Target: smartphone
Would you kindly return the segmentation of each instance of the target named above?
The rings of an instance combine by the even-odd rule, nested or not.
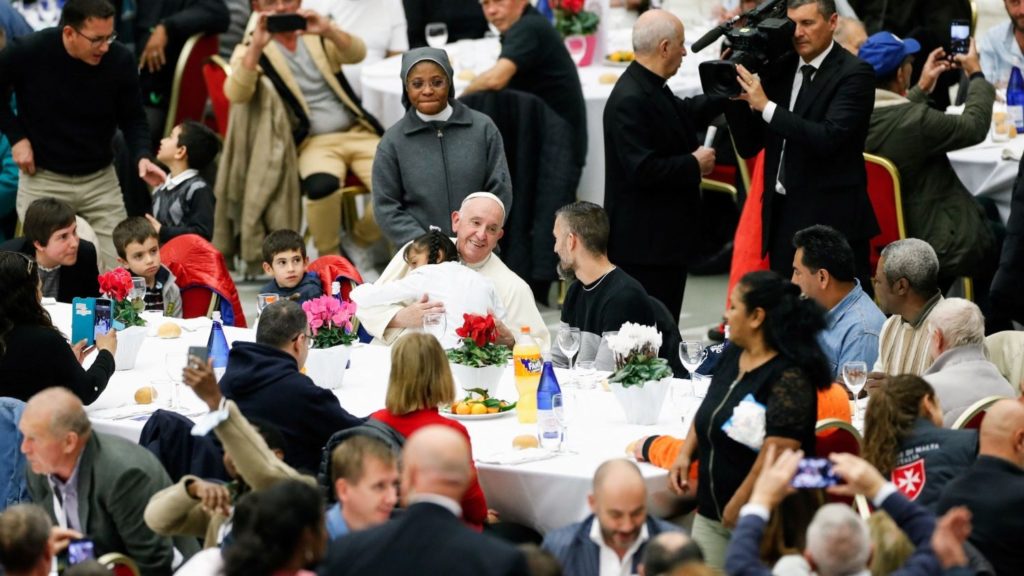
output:
[[[72,324],[71,345],[86,339],[87,346],[92,346],[95,342],[95,327],[94,316],[95,298],[87,298],[75,297],[72,302]]]
[[[268,15],[266,22],[268,32],[275,33],[288,32],[306,29],[306,19],[298,13],[287,13],[285,14],[276,14]]]
[[[66,549],[57,555],[58,573],[62,574],[68,567],[95,558],[94,542],[89,539],[77,539],[71,541]]]
[[[958,19],[951,22],[950,29],[950,54],[968,54],[970,46],[970,22],[966,20],[962,20]]]
[[[194,358],[198,358],[201,362],[206,363],[209,355],[208,348],[204,346],[190,346],[188,349],[188,353],[187,362],[189,367],[194,368],[199,368],[202,366],[197,366]]]
[[[834,472],[830,461],[823,458],[805,458],[800,461],[796,474],[790,483],[794,488],[803,489],[813,489],[824,488],[838,484],[839,480]]]
[[[94,313],[94,336],[107,334],[112,328],[112,303],[110,299],[98,298],[95,300]]]

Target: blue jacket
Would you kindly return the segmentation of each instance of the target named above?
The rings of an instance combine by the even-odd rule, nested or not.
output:
[[[30,501],[25,473],[26,459],[19,449],[23,438],[18,428],[18,424],[25,405],[22,401],[12,398],[2,397],[0,401],[0,513],[9,506]]]
[[[891,573],[891,576],[930,576],[944,573],[938,560],[932,552],[930,542],[936,523],[935,516],[923,507],[908,500],[898,491],[886,498],[881,507],[905,533],[915,547],[915,551],[899,569]],[[766,521],[756,514],[746,514],[741,516],[738,525],[733,531],[726,555],[725,572],[731,576],[771,576],[771,570],[761,562],[759,552],[760,543]],[[950,571],[946,574],[960,574],[961,572]]]
[[[598,545],[590,539],[590,535],[595,516],[592,514],[583,521],[549,532],[543,540],[542,547],[556,556],[563,569],[564,576],[592,576],[600,573],[600,551]],[[648,516],[646,523],[650,540],[662,532],[675,531],[683,531],[680,527],[650,516]],[[637,573],[646,542],[638,548],[632,559],[631,573]]]

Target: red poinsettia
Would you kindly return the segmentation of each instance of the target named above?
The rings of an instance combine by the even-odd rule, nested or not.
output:
[[[115,301],[119,302],[127,298],[133,289],[133,282],[130,272],[124,268],[117,268],[98,276],[100,292]]]
[[[456,334],[462,338],[471,338],[478,347],[483,347],[488,344],[493,343],[497,340],[498,332],[492,315],[483,316],[470,314],[464,314],[464,323],[460,328],[456,329]]]

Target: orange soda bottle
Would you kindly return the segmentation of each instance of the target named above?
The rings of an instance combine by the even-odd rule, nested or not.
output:
[[[540,346],[531,336],[529,326],[522,326],[513,349],[513,358],[515,382],[519,397],[516,407],[519,423],[535,423],[537,419],[537,390],[543,366]]]

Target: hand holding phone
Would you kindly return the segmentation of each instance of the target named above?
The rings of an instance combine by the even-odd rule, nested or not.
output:
[[[968,54],[970,46],[970,22],[966,20],[956,19],[951,22],[950,29],[950,58],[952,59],[957,54]]]
[[[792,487],[800,489],[821,489],[836,485],[839,481],[832,468],[832,464],[827,459],[821,458],[803,458],[798,465],[797,471],[791,482]]]
[[[297,13],[288,13],[284,14],[271,14],[266,17],[266,28],[269,33],[280,33],[297,31],[306,29],[307,22],[305,17]]]

